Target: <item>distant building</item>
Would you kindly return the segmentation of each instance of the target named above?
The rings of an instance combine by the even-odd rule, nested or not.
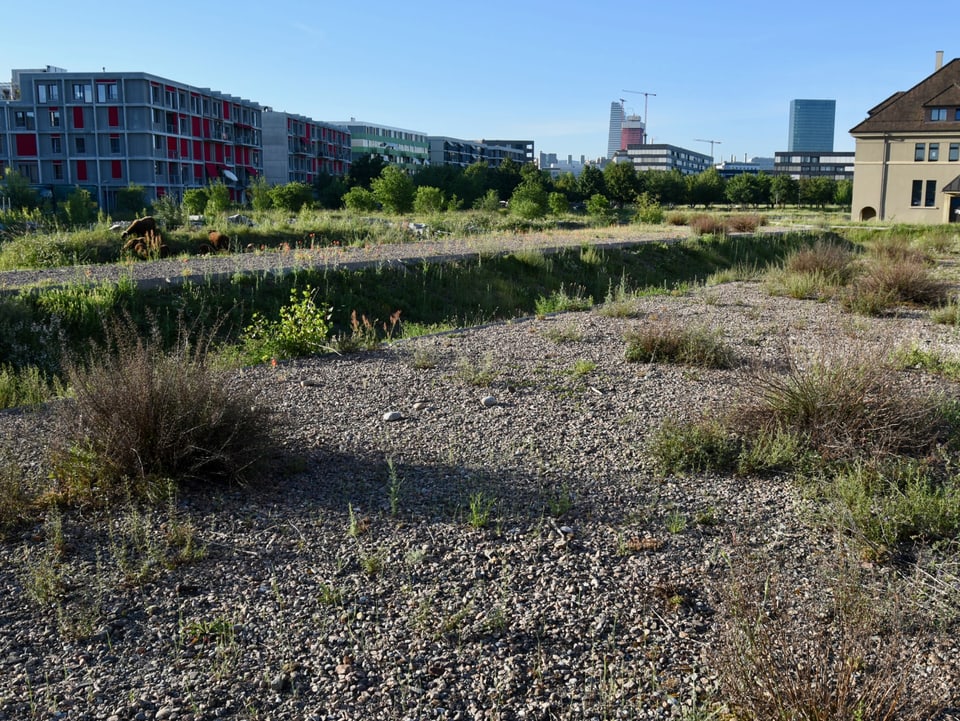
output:
[[[622,124],[625,116],[624,108],[622,102],[611,101],[608,138],[607,158],[612,159],[615,153],[622,148],[621,141]]]
[[[850,130],[856,142],[852,216],[856,220],[877,220],[924,224],[960,222],[960,58],[943,65],[943,52],[937,52],[934,72],[907,91],[896,92],[869,111],[866,119]]]
[[[347,129],[351,136],[352,163],[365,156],[379,155],[386,163],[396,165],[411,172],[429,163],[430,148],[427,135],[423,132],[360,121],[352,120],[335,122]]]
[[[572,155],[568,155],[565,160],[559,159],[556,153],[545,153],[541,152],[539,155],[539,168],[543,171],[549,172],[551,177],[555,178],[567,173],[571,173],[578,178],[587,162],[585,156],[581,154],[579,161],[575,161]]]
[[[855,156],[853,152],[787,152],[775,152],[774,174],[785,174],[797,179],[817,177],[827,177],[837,180],[853,180]]]
[[[834,148],[834,133],[836,100],[795,99],[790,102],[789,127],[787,150],[791,152],[832,152]]]
[[[0,173],[11,167],[47,197],[63,198],[76,187],[86,188],[107,213],[115,207],[117,191],[132,184],[144,187],[148,203],[167,195],[180,199],[186,189],[205,185],[212,180],[223,180],[235,201],[243,198],[243,189],[262,169],[261,104],[142,72],[72,72],[50,66],[43,69],[12,70],[12,80],[0,99]]]
[[[335,176],[345,176],[351,167],[351,138],[348,130],[332,123],[321,122],[299,115],[265,109],[262,115],[263,133],[263,169],[266,180],[271,184],[284,184],[292,182],[312,183],[317,176],[324,173]]]
[[[613,162],[632,162],[638,172],[649,170],[663,170],[668,171],[676,169],[683,174],[698,174],[712,166],[712,158],[708,155],[680,147],[667,144],[644,144],[617,151],[613,158]]]
[[[732,158],[728,161],[722,161],[714,165],[721,176],[727,179],[746,173],[753,174],[758,174],[762,172],[769,175],[773,174],[775,169],[775,159],[768,157],[754,157],[747,160],[746,155],[743,161],[737,161]]]
[[[621,124],[620,143],[617,150],[624,150],[632,147],[636,147],[646,143],[646,135],[645,122],[637,115],[629,115],[624,118]]]
[[[536,161],[535,150],[535,144],[533,140],[495,139],[482,139],[479,141],[493,149],[499,148],[500,150],[495,152],[502,154],[503,158],[509,157],[516,162],[522,163],[533,163]]]
[[[491,167],[498,167],[507,159],[522,164],[530,161],[529,155],[534,141],[472,141],[443,136],[429,136],[429,162],[433,165],[456,165],[464,168],[478,162],[485,162]]]

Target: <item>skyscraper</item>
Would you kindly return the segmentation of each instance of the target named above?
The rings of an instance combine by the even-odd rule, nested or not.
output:
[[[607,155],[608,159],[612,158],[616,151],[621,149],[621,131],[624,118],[624,111],[622,102],[616,101],[611,102]]]
[[[836,100],[819,99],[794,99],[790,104],[788,151],[804,152],[809,151],[832,152],[834,147],[834,133]]]

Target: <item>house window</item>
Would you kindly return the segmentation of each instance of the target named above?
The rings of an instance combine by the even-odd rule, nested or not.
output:
[[[923,185],[923,180],[912,180],[911,205],[913,207],[919,207],[921,204]]]
[[[111,136],[109,140],[110,140],[110,154],[121,154],[121,145],[120,138]]]
[[[61,127],[61,114],[59,110],[51,110],[49,115],[51,127]]]
[[[64,178],[63,166],[62,162],[55,162],[52,167],[53,171],[53,176],[55,180],[63,180]]]
[[[950,143],[949,147],[949,151],[948,160],[953,162],[960,160],[960,143]]]
[[[163,151],[163,136],[159,135],[154,135],[154,150],[159,151]]]
[[[923,161],[925,157],[925,143],[915,143],[915,161]]]
[[[939,161],[939,143],[930,143],[929,146],[928,157],[928,161]]]
[[[924,207],[934,207],[936,199],[936,180],[926,180],[926,186],[924,202]]]
[[[85,154],[86,150],[85,145],[85,138],[81,137],[77,137],[75,140],[75,150],[77,154]]]
[[[947,117],[947,108],[932,108],[930,112],[930,121],[945,121]]]
[[[60,136],[51,136],[51,153],[58,154],[62,153],[62,140]]]
[[[90,84],[76,83],[73,86],[73,98],[75,102],[92,102],[92,89]]]

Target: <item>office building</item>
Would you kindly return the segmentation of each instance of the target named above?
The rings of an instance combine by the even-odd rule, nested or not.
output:
[[[795,99],[790,102],[789,131],[787,150],[791,152],[832,152],[834,148],[834,135],[836,100]]]
[[[613,162],[632,162],[638,172],[649,170],[677,170],[683,174],[697,174],[706,170],[712,165],[712,158],[707,155],[680,147],[667,144],[644,144],[617,151],[614,155]]]
[[[611,101],[608,139],[607,158],[612,159],[615,153],[622,148],[621,144],[622,136],[622,125],[625,115],[624,109],[622,101]]]

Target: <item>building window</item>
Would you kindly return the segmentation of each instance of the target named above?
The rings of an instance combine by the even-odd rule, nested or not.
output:
[[[51,110],[49,115],[50,123],[50,127],[61,127],[61,114],[59,110]]]
[[[62,140],[60,136],[51,136],[51,152],[54,154],[62,154]]]
[[[121,143],[119,137],[110,137],[110,154],[121,154]]]
[[[911,201],[911,207],[919,207],[921,204],[923,185],[923,180],[913,180],[912,184]]]
[[[950,143],[949,148],[949,152],[948,159],[951,163],[960,160],[960,143]]]
[[[929,146],[928,157],[928,161],[939,161],[939,143],[930,143]]]
[[[926,180],[926,186],[924,202],[924,207],[935,207],[936,195],[936,180]]]
[[[930,121],[945,121],[947,117],[947,108],[932,108],[930,112]]]
[[[63,164],[60,162],[55,162],[52,167],[53,171],[53,176],[55,180],[64,180]]]
[[[92,89],[90,84],[78,83],[73,83],[73,98],[75,102],[92,102]]]
[[[97,83],[97,96],[98,102],[114,101],[118,100],[118,88],[116,83]]]
[[[159,135],[153,135],[154,143],[153,143],[155,151],[163,151],[163,136]]]
[[[915,161],[923,161],[925,157],[925,152],[926,148],[924,143],[915,143]]]
[[[75,140],[75,150],[77,154],[86,154],[85,142],[85,138],[81,137],[77,137]]]
[[[29,129],[35,129],[35,119],[33,111],[15,111],[14,118],[14,125],[16,128]]]

